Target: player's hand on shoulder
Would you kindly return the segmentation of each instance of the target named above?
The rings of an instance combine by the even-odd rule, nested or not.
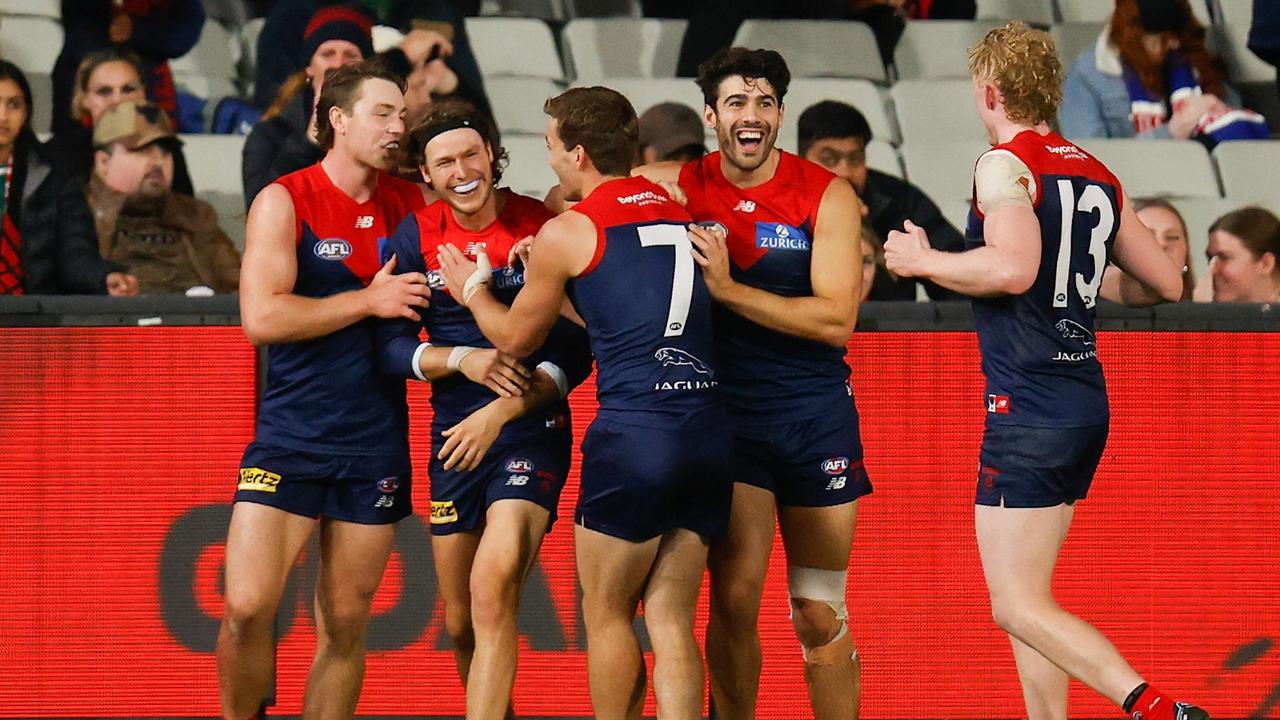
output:
[[[903,231],[890,230],[884,247],[886,268],[891,272],[901,277],[918,277],[924,273],[923,262],[932,250],[926,233],[924,229],[907,220]]]
[[[709,227],[697,224],[689,224],[687,228],[688,236],[693,247],[692,252],[695,262],[701,267],[707,286],[714,298],[734,283],[730,274],[727,238],[721,227]]]
[[[686,194],[677,182],[661,179],[656,182],[666,193],[672,200],[683,206],[687,206],[688,199]]]
[[[449,470],[470,471],[478,467],[488,450],[496,440],[510,416],[500,412],[493,402],[476,411],[457,424],[444,431],[442,435],[445,440],[436,458],[444,461],[443,468]]]
[[[550,189],[544,199],[544,204],[548,210],[557,215],[571,209],[577,202],[568,200],[563,187],[558,184]]]
[[[370,315],[382,318],[406,318],[420,322],[420,317],[414,309],[428,307],[430,292],[425,274],[418,272],[395,274],[397,257],[393,254],[374,277],[368,287],[363,290],[366,295]]]
[[[459,371],[472,382],[482,385],[502,397],[522,396],[529,387],[531,372],[516,358],[493,349],[479,349],[469,353],[458,364]]]

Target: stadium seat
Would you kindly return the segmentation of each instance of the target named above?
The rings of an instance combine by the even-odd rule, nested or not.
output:
[[[1057,46],[1059,58],[1063,65],[1064,69],[1069,69],[1072,63],[1085,51],[1092,51],[1096,42],[1101,35],[1104,24],[1098,23],[1073,22],[1057,24],[1050,28],[1050,32],[1053,36]]]
[[[493,0],[489,3],[482,3],[481,13],[487,15],[515,16],[536,18],[552,22],[561,23],[575,18],[590,17],[640,17],[642,13],[637,0]]]
[[[982,40],[990,29],[998,25],[996,21],[988,20],[964,21],[960,20],[933,20],[908,23],[895,51],[895,65],[899,80],[955,78],[968,78],[968,50]]]
[[[529,18],[467,17],[465,26],[480,69],[486,78],[500,76],[527,76],[561,80],[564,74],[551,30],[544,21]]]
[[[26,73],[40,73],[51,74],[54,64],[63,44],[63,28],[59,21],[47,17],[27,16],[10,16],[6,15],[0,23],[0,54],[7,60],[16,64]]]
[[[978,117],[973,98],[973,85],[971,80],[906,80],[896,83],[890,91],[902,140],[906,144],[918,142],[981,140],[986,137],[985,129]]]
[[[240,93],[232,80],[226,77],[213,77],[198,75],[184,75],[175,75],[174,81],[177,88],[195,96],[214,103],[226,97],[240,97]]]
[[[242,153],[245,137],[236,135],[189,134],[180,136],[184,144],[184,152],[198,198],[207,202],[216,210],[220,227],[234,242],[243,251],[245,234],[245,216],[242,171]]]
[[[495,121],[502,133],[525,133],[541,135],[545,132],[547,118],[542,109],[546,100],[560,93],[562,89],[561,85],[552,80],[541,78],[492,77],[485,80],[486,91],[490,99]]]
[[[621,77],[674,77],[682,39],[688,22],[682,19],[624,18],[581,18],[570,21],[561,32],[565,68],[579,81]]]
[[[678,102],[688,105],[701,115],[704,107],[701,91],[691,78],[613,78],[601,83],[625,95],[630,101],[638,115],[659,102]],[[591,81],[580,81],[575,83],[576,87],[598,84]]]
[[[550,188],[557,184],[557,179],[547,162],[547,153],[546,142],[543,136],[523,135],[505,135],[502,140],[502,145],[508,151],[509,164],[499,185],[508,187],[517,192],[542,199]]]
[[[240,51],[240,40],[216,22],[205,22],[198,42],[187,54],[170,62],[170,66],[176,78],[182,75],[226,78],[231,79],[236,77],[236,69]]]
[[[1054,9],[1052,5],[1052,0],[977,0],[977,9],[976,18],[981,19],[1006,20],[1022,20],[1029,24],[1046,27],[1050,26],[1054,21]]]
[[[53,94],[53,87],[51,75],[46,73],[25,73],[30,84],[33,97],[32,128],[38,132],[51,129]]]
[[[969,201],[972,197],[973,171],[977,158],[991,147],[982,140],[945,142],[907,142],[900,148],[907,179],[921,189],[940,206],[947,202]]]
[[[902,165],[896,148],[887,142],[873,138],[871,142],[866,149],[866,159],[868,167],[899,178],[903,177]]]
[[[808,107],[825,100],[841,101],[855,107],[866,117],[874,138],[896,144],[901,140],[886,108],[887,99],[880,88],[867,80],[822,78],[797,78],[791,83],[784,99],[785,111],[778,144],[793,152],[797,147],[797,127],[800,116]]]
[[[1059,22],[1081,22],[1099,24],[1108,22],[1115,2],[1108,2],[1101,0],[1056,0]],[[1197,0],[1192,0],[1193,4]]]
[[[61,20],[61,9],[59,0],[0,0],[0,15],[6,18],[17,15],[21,15],[50,18],[56,20]]]
[[[792,77],[835,77],[860,78],[886,83],[887,77],[872,30],[865,24],[853,21],[811,20],[747,20],[740,27],[733,41],[734,45],[755,48],[773,49],[784,54]]]
[[[1248,28],[1252,21],[1253,11],[1253,0],[1217,0],[1222,11],[1221,23],[1228,25],[1236,25]],[[1268,12],[1275,12],[1274,8]],[[1193,1],[1193,5],[1198,4]]]
[[[1265,62],[1248,49],[1247,44],[1249,25],[1232,23],[1218,27],[1211,31],[1211,35],[1217,35],[1217,50],[1227,64],[1227,76],[1232,84],[1258,83],[1265,82],[1274,84],[1277,71],[1275,67]]]
[[[1087,139],[1076,143],[1099,159],[1118,177],[1128,196],[1159,195],[1173,197],[1221,197],[1219,183],[1211,160],[1203,145],[1195,141],[1114,139]]]
[[[245,79],[245,86],[249,96],[251,96],[252,89],[251,85],[254,77],[256,68],[258,39],[265,23],[265,18],[256,18],[248,21],[239,31],[240,55],[241,59],[238,70],[241,78]]]
[[[1217,145],[1212,153],[1221,179],[1225,196],[1234,200],[1251,202],[1280,197],[1280,193],[1274,173],[1280,166],[1280,141],[1273,140],[1225,142]]]

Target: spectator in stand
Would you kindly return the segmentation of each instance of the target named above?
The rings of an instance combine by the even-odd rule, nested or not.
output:
[[[1179,211],[1166,199],[1155,197],[1132,199],[1133,206],[1140,221],[1154,234],[1159,245],[1182,271],[1183,289],[1180,302],[1192,302],[1196,284],[1196,278],[1190,262],[1189,235],[1185,221]],[[1119,303],[1124,294],[1120,288],[1123,283],[1137,283],[1116,265],[1109,265],[1104,274],[1100,293],[1104,299]]]
[[[664,102],[650,107],[639,118],[639,149],[638,166],[661,161],[685,162],[701,158],[706,153],[704,124],[700,114],[688,106],[675,102]]]
[[[446,77],[434,79],[433,93],[437,96],[457,95],[489,113],[489,104],[484,91],[481,73],[470,47],[464,24],[464,17],[450,0],[365,0],[356,4],[369,23],[390,26],[406,34],[406,42],[401,44],[408,66],[400,66],[390,57],[389,65],[413,84],[411,71],[439,58],[448,69],[453,83]],[[258,41],[258,57],[253,101],[260,107],[268,107],[274,100],[280,87],[292,73],[302,69],[309,63],[310,55],[306,50],[305,30],[318,11],[329,6],[350,4],[336,0],[278,0],[268,17]]]
[[[861,226],[860,236],[862,255],[862,281],[860,302],[864,302],[870,299],[870,295],[876,275],[881,272],[888,272],[884,268],[885,261],[884,257],[883,244],[872,226],[864,220]]]
[[[866,162],[866,149],[872,138],[872,132],[864,116],[855,108],[842,102],[827,100],[803,110],[798,122],[798,148],[801,156],[824,167],[849,182],[857,192],[867,213],[866,218],[882,244],[891,230],[901,230],[906,220],[910,219],[925,229],[933,247],[948,252],[964,250],[963,236],[943,216],[935,203],[921,190],[905,180],[868,168]],[[869,300],[915,300],[917,296],[917,279],[894,277],[881,266],[877,271]],[[959,295],[926,281],[923,286],[932,300],[959,300]]]
[[[1271,303],[1280,302],[1280,219],[1274,214],[1260,207],[1245,207],[1226,214],[1216,220],[1210,228],[1207,252],[1214,302],[1240,302]]]
[[[49,151],[54,162],[67,175],[86,178],[93,170],[93,152],[92,127],[105,111],[122,101],[147,102],[138,58],[129,51],[113,47],[88,53],[82,60],[74,78],[74,92],[68,116],[69,122],[56,132],[49,144]],[[193,188],[184,156],[179,152],[175,157],[174,192],[192,196]]]
[[[83,58],[90,53],[112,47],[130,51],[140,58],[140,75],[145,82],[145,95],[165,110],[176,124],[177,97],[168,61],[187,54],[198,41],[205,19],[201,0],[61,0],[61,14],[65,35],[64,45],[53,69],[54,101],[54,134],[58,133],[74,122],[67,113],[73,94],[73,81]]]
[[[137,280],[100,257],[94,235],[93,221],[79,184],[52,162],[46,147],[40,144],[30,126],[32,94],[24,73],[14,64],[0,60],[0,262],[0,294],[91,294],[136,295]]]
[[[240,257],[234,245],[217,224],[215,209],[203,201],[172,192],[173,156],[180,143],[165,113],[156,106],[125,101],[108,110],[94,127],[95,167],[85,192],[94,214],[100,252],[103,257],[126,267],[138,280],[142,294],[185,293],[201,295],[238,290]]]
[[[1117,0],[1112,16],[1095,46],[1079,55],[1068,72],[1058,118],[1064,137],[1081,140],[1095,137],[1200,139],[1209,146],[1225,140],[1269,137],[1269,130],[1263,117],[1249,110],[1239,110],[1239,95],[1227,85],[1222,62],[1205,48],[1205,29],[1196,19],[1187,0]]]

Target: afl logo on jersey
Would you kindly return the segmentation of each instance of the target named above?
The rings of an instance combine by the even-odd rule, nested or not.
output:
[[[340,261],[350,256],[352,249],[350,243],[340,238],[331,238],[318,241],[314,248],[314,254],[321,259],[331,261]]]

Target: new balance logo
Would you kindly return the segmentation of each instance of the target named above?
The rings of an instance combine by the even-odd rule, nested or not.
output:
[[[374,219],[373,216],[363,215],[365,216],[357,216],[355,220],[355,229],[367,229],[372,228]]]

